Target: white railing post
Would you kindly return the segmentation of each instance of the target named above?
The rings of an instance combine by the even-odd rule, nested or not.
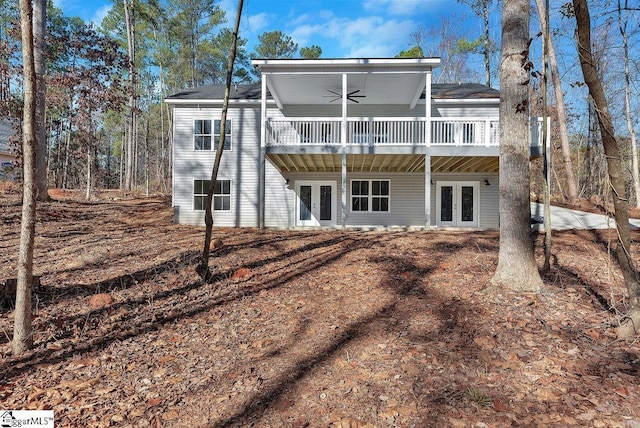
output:
[[[483,144],[487,147],[489,147],[491,143],[491,122],[489,118],[487,118],[484,123],[484,136],[485,144]]]

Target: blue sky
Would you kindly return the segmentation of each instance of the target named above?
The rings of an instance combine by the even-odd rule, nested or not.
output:
[[[300,47],[319,45],[323,50],[322,57],[329,58],[364,57],[392,57],[401,51],[409,48],[410,34],[420,26],[426,27],[439,26],[443,17],[447,17],[460,26],[466,21],[470,39],[478,36],[480,29],[480,21],[473,18],[469,7],[452,0],[245,0],[241,25],[240,36],[248,39],[248,51],[252,52],[257,41],[257,36],[266,31],[280,30],[294,39]],[[76,16],[99,24],[111,7],[112,2],[101,0],[53,0],[67,16]],[[219,5],[227,12],[228,26],[235,20],[237,0],[220,0]]]

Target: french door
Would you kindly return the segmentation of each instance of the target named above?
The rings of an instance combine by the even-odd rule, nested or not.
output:
[[[478,216],[479,211],[478,206],[479,182],[473,181],[454,182],[438,181],[436,184],[436,222],[437,226],[446,227],[479,227]]]
[[[337,214],[337,185],[335,181],[296,181],[296,192],[297,196],[296,213],[296,226],[335,226]]]

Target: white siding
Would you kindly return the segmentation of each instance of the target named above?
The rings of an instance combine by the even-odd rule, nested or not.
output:
[[[228,119],[232,121],[232,149],[223,153],[218,177],[219,180],[231,180],[232,185],[231,212],[214,211],[214,224],[218,226],[251,227],[258,227],[259,205],[258,175],[259,165],[259,108],[248,108],[229,108]],[[174,111],[174,178],[173,203],[176,212],[177,222],[200,225],[204,224],[204,212],[193,210],[193,181],[197,179],[208,180],[214,163],[215,151],[195,151],[193,141],[194,119],[220,119],[221,109],[204,106],[194,107],[175,106]]]
[[[286,228],[294,226],[295,216],[295,206],[296,198],[294,188],[294,180],[291,175],[283,177],[273,165],[266,159],[265,184],[265,227],[280,228]],[[287,184],[287,178],[289,178],[289,184]]]
[[[347,177],[346,225],[350,227],[387,226],[414,226],[421,227],[425,225],[424,210],[425,176],[421,174],[378,173],[373,174],[349,173]],[[260,199],[259,190],[260,108],[255,107],[231,108],[227,114],[232,123],[232,150],[224,152],[218,179],[232,181],[232,208],[230,212],[214,212],[214,223],[218,226],[245,227],[259,227]],[[204,225],[204,211],[193,211],[193,181],[197,179],[209,180],[215,156],[215,151],[195,151],[193,145],[193,128],[195,119],[220,119],[221,109],[210,106],[176,106],[174,108],[174,189],[173,202],[176,212],[176,220],[183,224]],[[295,227],[295,180],[331,180],[336,182],[337,226],[342,225],[341,173],[282,174],[266,159],[265,168],[265,227]],[[475,174],[434,174],[431,178],[431,225],[436,225],[436,184],[438,180],[455,181],[479,181],[479,228],[498,228],[498,174],[479,173]],[[351,179],[390,179],[390,211],[386,213],[350,213]],[[387,107],[383,106],[349,106],[350,116],[422,116],[424,106],[419,105],[413,110],[398,106]],[[434,116],[470,116],[479,117],[497,115],[497,106],[470,106],[460,105],[434,106]],[[295,110],[287,111],[289,115],[302,117],[321,116],[334,116],[335,105],[323,106],[298,106]],[[280,118],[285,116],[278,109],[269,109],[267,117]],[[484,179],[489,179],[490,185],[486,187]]]
[[[424,198],[425,174],[390,174],[380,173],[376,174],[347,174],[347,207],[348,211],[347,226],[409,226],[424,227],[426,222]],[[350,212],[351,204],[351,180],[390,180],[390,191],[389,212]]]
[[[432,104],[432,117],[472,117],[476,118],[481,117],[488,117],[497,118],[499,115],[499,108],[498,104],[464,104],[463,103],[457,104],[451,104],[447,103],[446,105],[440,104]]]

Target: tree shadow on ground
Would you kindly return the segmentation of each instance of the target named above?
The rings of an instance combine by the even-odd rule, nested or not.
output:
[[[442,294],[430,283],[434,274],[447,259],[447,253],[458,251],[475,241],[471,236],[466,244],[457,245],[438,239],[435,234],[421,239],[435,238],[432,243],[432,256],[426,261],[412,257],[388,255],[369,259],[368,262],[380,267],[386,273],[376,281],[378,286],[392,293],[395,297],[388,303],[336,332],[332,339],[316,348],[313,355],[298,359],[294,365],[283,369],[277,378],[269,379],[262,385],[260,392],[246,398],[245,405],[222,419],[215,421],[216,426],[224,427],[241,426],[251,426],[259,424],[264,414],[271,406],[280,401],[300,382],[316,369],[343,352],[353,342],[368,335],[374,330],[384,330],[389,337],[400,337],[431,354],[435,345],[443,340],[459,349],[468,358],[478,358],[477,347],[473,342],[474,332],[470,327],[478,315],[458,299],[451,300]],[[424,374],[417,377],[412,388],[422,394],[421,404],[425,409],[420,411],[416,423],[431,427],[433,423],[441,423],[438,418],[440,404],[437,398],[448,394],[447,389],[452,385],[435,385],[429,382],[428,369],[423,368]],[[420,316],[422,312],[406,302],[418,300],[425,302],[424,310],[432,312],[440,327],[422,334],[414,329],[407,334],[413,317]],[[393,235],[384,235],[382,239],[368,241],[364,247],[381,246],[393,247]],[[278,365],[278,361],[272,361],[271,365]],[[463,391],[466,386],[458,385]],[[297,335],[295,341],[301,340]]]
[[[366,241],[362,241],[349,236],[336,235],[334,239],[302,245],[297,249],[270,259],[259,260],[248,265],[253,269],[259,269],[264,282],[253,281],[249,278],[234,282],[228,279],[230,275],[221,275],[218,283],[206,284],[199,280],[189,281],[177,288],[167,291],[161,291],[142,298],[132,298],[101,309],[92,310],[86,314],[77,314],[43,321],[42,325],[59,324],[62,333],[35,344],[37,348],[26,355],[7,359],[0,363],[0,377],[6,382],[30,370],[36,365],[53,364],[75,356],[94,353],[117,341],[122,341],[144,333],[158,330],[168,323],[191,317],[227,303],[279,287],[296,278],[327,265],[343,257],[346,253],[345,249],[355,249],[366,245]],[[90,320],[97,320],[95,328],[85,328]],[[298,260],[289,260],[294,253],[304,255]],[[184,266],[194,275],[195,264]],[[148,301],[154,301],[156,306],[150,311]],[[83,325],[81,333],[70,327]],[[109,319],[108,324],[101,325],[101,320]],[[275,264],[287,260],[283,267]],[[114,312],[122,316],[113,316]]]

